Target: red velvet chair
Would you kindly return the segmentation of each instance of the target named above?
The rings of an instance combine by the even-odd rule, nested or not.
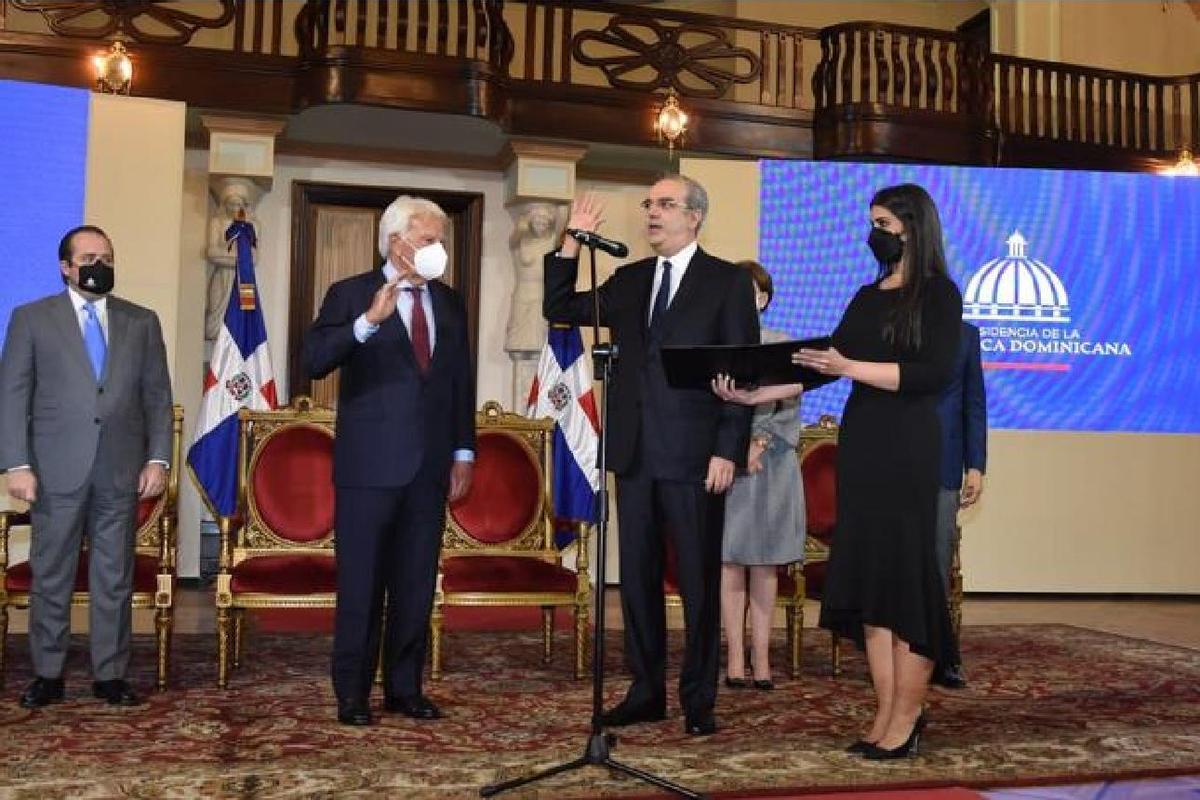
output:
[[[314,406],[309,397],[297,396],[289,408],[260,412],[243,409],[239,412],[238,511],[234,517],[220,519],[220,556],[216,595],[218,639],[218,686],[227,689],[231,660],[234,667],[240,666],[246,609],[296,609],[333,608],[336,604],[336,577],[334,557],[334,488],[332,483],[334,411]]]
[[[488,402],[476,416],[477,435],[472,487],[466,498],[449,506],[443,541],[443,549],[431,622],[431,677],[441,678],[444,608],[452,606],[487,607],[537,606],[543,610],[543,664],[550,661],[555,607],[569,607],[574,612],[575,678],[582,678],[587,666],[587,633],[591,591],[587,564],[588,526],[581,526],[577,548],[576,572],[562,566],[562,554],[554,542],[550,473],[554,425],[551,419],[531,419],[503,411],[498,403]]]
[[[174,406],[171,463],[167,488],[159,497],[141,501],[138,507],[132,609],[154,609],[157,653],[156,688],[161,691],[166,688],[169,671],[176,569],[177,509],[183,412],[181,407]],[[2,685],[7,652],[6,643],[9,621],[8,608],[29,609],[32,576],[28,560],[9,565],[10,534],[13,528],[30,525],[28,512],[0,511],[0,685]],[[86,607],[89,601],[87,540],[81,550],[71,602],[72,607]]]
[[[801,478],[804,485],[806,513],[805,563],[798,577],[798,591],[802,596],[817,600],[822,598],[829,552],[836,521],[836,473],[838,426],[835,418],[825,415],[815,425],[807,426],[802,430],[799,451]],[[840,674],[839,636],[832,636],[831,660],[833,675]],[[800,616],[801,631],[803,623],[803,612],[801,607]]]

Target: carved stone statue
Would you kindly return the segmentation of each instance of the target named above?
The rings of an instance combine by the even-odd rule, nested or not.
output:
[[[263,192],[251,179],[239,177],[225,177],[216,183],[213,191],[216,204],[216,209],[209,227],[206,252],[209,268],[205,317],[205,339],[215,340],[221,329],[232,287],[236,277],[236,252],[225,239],[226,231],[232,223],[240,219],[253,224],[260,242],[262,237],[262,230],[255,213],[255,207]]]
[[[515,277],[505,341],[505,348],[513,363],[512,408],[523,409],[546,338],[546,324],[542,314],[543,286],[543,256],[558,246],[558,239],[563,221],[559,207],[552,203],[537,201],[513,209],[517,216],[509,243],[513,261]]]
[[[560,221],[558,209],[552,203],[536,202],[526,205],[517,220],[509,242],[515,271],[515,279],[505,343],[506,351],[541,352],[546,340],[546,324],[542,314],[543,284],[543,256],[557,247]]]

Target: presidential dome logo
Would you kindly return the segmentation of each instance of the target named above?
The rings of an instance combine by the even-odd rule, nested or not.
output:
[[[1070,321],[1070,308],[1067,293],[1062,281],[1048,265],[1027,255],[1028,242],[1019,230],[1014,230],[1006,241],[1009,253],[1006,257],[993,259],[979,268],[969,282],[964,295],[964,318],[982,322],[1007,321],[1066,323]]]
[[[1089,340],[1079,328],[1071,327],[1072,309],[1064,282],[1050,265],[1029,255],[1030,243],[1017,228],[1006,238],[1007,256],[992,259],[980,266],[971,277],[963,294],[963,318],[976,323],[980,330],[982,350],[987,354],[1028,354],[1032,355],[1121,357],[1132,356],[1128,342]],[[985,368],[1069,371],[1071,359],[1038,359],[1020,362],[1007,358],[985,361]]]

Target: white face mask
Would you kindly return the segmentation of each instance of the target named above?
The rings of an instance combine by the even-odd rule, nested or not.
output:
[[[415,249],[413,260],[413,268],[419,276],[426,280],[433,280],[443,276],[448,260],[448,254],[441,242],[435,242],[429,245]]]

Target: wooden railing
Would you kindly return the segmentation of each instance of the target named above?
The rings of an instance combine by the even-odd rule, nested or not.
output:
[[[499,69],[503,68],[512,48],[502,15],[503,0],[450,0],[409,2],[405,0],[308,0],[297,18],[295,29],[302,57],[311,57],[325,52],[331,46],[485,61]]]
[[[673,87],[681,96],[733,101],[781,108],[810,110],[814,107],[808,88],[816,53],[817,29],[666,9],[647,8],[597,0],[527,0],[509,3],[506,19],[517,41],[522,43],[511,66],[511,78],[548,84],[598,86],[647,92]]]
[[[995,124],[1003,134],[1148,152],[1171,152],[1200,143],[1200,75],[1164,78],[1023,59],[1004,55],[990,56],[994,89]]]
[[[813,75],[813,88],[817,110],[860,104],[982,117],[986,114],[988,90],[984,65],[986,55],[978,44],[947,31],[871,23],[850,23],[824,29],[820,32],[821,60]]]
[[[287,114],[314,102],[360,102],[489,116],[521,134],[559,136],[590,135],[600,140],[645,143],[645,137],[613,110],[647,111],[651,95],[672,88],[700,112],[701,148],[747,154],[814,154],[809,129],[833,131],[846,142],[857,136],[854,126],[873,125],[875,154],[886,157],[898,129],[920,146],[919,133],[964,132],[976,144],[958,154],[969,161],[999,160],[1013,142],[1037,150],[1045,161],[1065,147],[1116,154],[1116,159],[1169,157],[1182,148],[1200,146],[1200,76],[1154,77],[986,53],[982,45],[949,31],[862,22],[841,24],[821,30],[600,0],[233,0],[197,0],[187,3],[98,3],[81,16],[76,5],[0,0],[0,75],[53,82],[86,80],[67,50],[47,43],[46,32],[84,49],[99,40],[122,36],[147,69],[141,83],[160,95],[211,107],[223,101],[240,110]],[[549,112],[561,117],[557,128],[543,121]],[[898,155],[922,159],[919,146]],[[817,157],[854,153],[816,150]],[[371,96],[353,93],[367,83]],[[260,85],[271,80],[268,98]]]

